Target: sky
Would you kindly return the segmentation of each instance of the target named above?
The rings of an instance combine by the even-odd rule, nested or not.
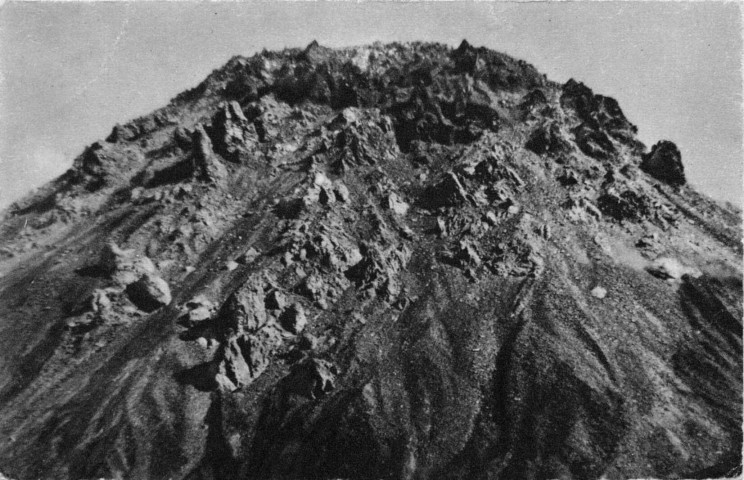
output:
[[[192,87],[234,55],[250,55],[264,48],[303,47],[313,40],[330,47],[359,45],[378,41],[436,41],[456,46],[465,38],[477,47],[482,45],[528,61],[553,80],[563,82],[573,77],[600,93],[617,99],[629,120],[639,127],[639,136],[649,147],[663,138],[679,145],[689,182],[709,196],[741,205],[742,191],[742,15],[738,3],[690,2],[417,2],[413,3],[263,2],[218,3],[150,2],[7,2],[0,5],[0,208],[67,170],[86,145],[106,137],[115,123],[122,123],[164,105],[179,92]]]

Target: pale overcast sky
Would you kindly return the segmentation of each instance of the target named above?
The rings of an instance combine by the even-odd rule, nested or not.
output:
[[[338,47],[382,41],[430,40],[456,45],[464,38],[476,46],[484,45],[528,61],[553,80],[563,82],[573,77],[588,84],[595,92],[615,97],[631,121],[639,126],[640,137],[649,147],[660,139],[670,139],[679,145],[690,181],[706,194],[739,204],[742,190],[741,19],[739,3],[683,2],[437,3],[228,3],[19,3],[7,2],[0,9],[0,207],[67,169],[86,144],[105,137],[113,126],[164,105],[177,93],[193,86],[235,54],[250,55],[261,49],[304,46],[316,39],[323,45]]]

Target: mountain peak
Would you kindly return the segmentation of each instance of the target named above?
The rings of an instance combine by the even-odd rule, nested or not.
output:
[[[149,115],[114,126],[109,137],[84,149],[67,173],[5,211],[0,228],[0,332],[4,373],[0,387],[0,471],[14,478],[610,478],[720,476],[741,464],[741,242],[739,213],[722,208],[686,184],[681,152],[668,140],[647,150],[617,102],[572,79],[562,85],[551,81],[526,62],[464,41],[458,48],[432,43],[391,43],[332,49],[313,42],[306,47],[234,57],[198,85]]]

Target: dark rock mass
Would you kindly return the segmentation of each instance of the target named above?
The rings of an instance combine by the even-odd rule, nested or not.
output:
[[[640,168],[650,175],[670,185],[684,185],[686,180],[680,152],[675,144],[669,141],[664,140],[659,142],[653,146],[650,152],[642,156],[642,160],[640,164]]]
[[[114,127],[107,139],[86,147],[68,172],[0,213],[0,478],[27,479],[549,479],[706,478],[740,474],[742,441],[742,253],[740,212],[718,204],[686,185],[679,150],[670,142],[660,142],[648,152],[616,101],[578,82],[554,83],[525,62],[464,41],[457,49],[434,43],[380,44],[335,50],[313,43],[306,48],[238,56],[156,112]]]

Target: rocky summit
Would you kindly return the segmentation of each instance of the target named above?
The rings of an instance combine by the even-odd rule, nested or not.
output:
[[[334,50],[317,45],[236,58],[150,115],[114,127],[109,137],[86,147],[66,173],[2,213],[0,236],[0,472],[12,479],[592,479],[663,478],[733,476],[740,472],[742,443],[742,254],[740,210],[714,202],[686,184],[682,152],[668,140],[647,148],[616,101],[577,81],[556,84],[523,61],[463,42],[457,49],[432,43],[384,44]]]

